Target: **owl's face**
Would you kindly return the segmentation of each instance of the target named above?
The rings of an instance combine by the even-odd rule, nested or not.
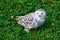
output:
[[[46,14],[45,10],[41,9],[40,9],[36,11],[35,12],[35,16],[38,18],[45,18]]]

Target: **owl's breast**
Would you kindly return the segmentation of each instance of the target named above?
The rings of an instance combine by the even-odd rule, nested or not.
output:
[[[39,26],[43,25],[43,24],[45,21],[45,19],[39,19],[41,20],[36,20],[36,21],[38,25]]]

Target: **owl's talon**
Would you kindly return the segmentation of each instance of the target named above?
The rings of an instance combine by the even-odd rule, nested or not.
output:
[[[28,33],[29,33],[29,30],[27,29],[24,30]]]

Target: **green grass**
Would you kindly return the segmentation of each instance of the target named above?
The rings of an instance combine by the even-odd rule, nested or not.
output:
[[[0,40],[60,40],[60,0],[0,0]],[[44,25],[42,25],[39,29],[35,30],[33,30],[29,33],[26,33],[22,27],[23,26],[18,25],[16,19],[15,21],[16,17],[16,16],[20,15],[24,15],[30,13],[30,12],[34,12],[36,10],[41,8],[46,10],[47,17],[46,15],[46,23],[45,21]],[[13,20],[12,18],[11,20],[11,16],[14,16]]]

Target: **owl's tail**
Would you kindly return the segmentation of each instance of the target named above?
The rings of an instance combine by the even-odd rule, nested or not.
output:
[[[23,19],[22,21],[23,17],[24,16],[16,16],[16,20],[19,22],[17,23],[23,26],[25,26]]]
[[[21,18],[22,16],[16,16],[16,20],[22,19]]]

